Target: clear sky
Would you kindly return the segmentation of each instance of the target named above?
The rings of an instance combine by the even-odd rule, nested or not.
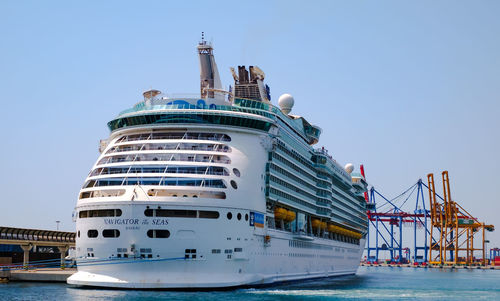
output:
[[[257,65],[264,70],[274,101],[283,93],[293,94],[296,103],[292,113],[301,115],[324,130],[318,146],[325,146],[340,163],[364,164],[369,182],[388,197],[395,196],[432,171],[437,175],[437,186],[441,188],[440,171],[449,170],[453,198],[483,221],[497,225],[498,230],[490,236],[491,246],[500,247],[500,198],[498,194],[500,161],[500,1],[170,1],[7,1],[0,1],[0,99],[2,107],[0,151],[1,225],[54,229],[59,219],[63,230],[75,230],[71,218],[81,185],[98,156],[98,142],[109,135],[106,123],[141,99],[141,93],[152,87],[169,93],[197,93],[199,89],[199,71],[195,47],[203,30],[213,43],[223,85],[231,85],[230,66]]]

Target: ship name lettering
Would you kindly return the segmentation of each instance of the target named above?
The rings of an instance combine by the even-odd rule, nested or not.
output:
[[[168,225],[168,223],[167,219],[153,219],[152,222],[153,225]]]
[[[139,223],[139,219],[104,219],[105,224],[116,225],[138,225]]]

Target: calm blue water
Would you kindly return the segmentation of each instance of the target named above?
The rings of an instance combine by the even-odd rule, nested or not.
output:
[[[26,283],[16,283],[0,284],[0,300],[7,300],[179,300],[256,300],[260,301],[269,300],[390,300],[500,300],[500,270],[455,270],[378,267],[360,267],[357,275],[353,276],[324,279],[297,283],[291,283],[269,287],[252,289],[239,289],[227,291],[205,292],[147,291],[92,289],[85,289],[68,287],[64,284]]]

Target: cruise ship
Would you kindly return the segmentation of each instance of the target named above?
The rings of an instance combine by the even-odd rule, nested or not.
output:
[[[67,279],[68,284],[83,286],[147,289],[220,288],[260,285],[288,281],[345,275],[356,273],[364,248],[367,229],[366,198],[367,183],[362,168],[355,174],[353,164],[341,165],[333,159],[325,148],[315,147],[320,137],[321,129],[300,116],[291,113],[295,99],[289,94],[280,95],[277,107],[271,103],[270,88],[264,83],[265,73],[256,66],[230,68],[235,83],[227,91],[223,89],[211,45],[203,39],[197,46],[200,64],[200,94],[195,97],[171,97],[157,90],[145,91],[142,100],[109,122],[110,137],[100,142],[100,155],[87,177],[80,192],[75,211],[77,272]]]

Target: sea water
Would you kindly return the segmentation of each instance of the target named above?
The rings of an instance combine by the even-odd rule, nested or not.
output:
[[[45,283],[13,282],[5,284],[0,284],[0,300],[218,300],[254,300],[258,301],[271,300],[475,300],[500,300],[500,270],[458,269],[379,267],[360,267],[356,275],[296,282],[256,288],[243,288],[219,291],[186,291],[121,290],[105,289],[75,288],[62,283]]]

